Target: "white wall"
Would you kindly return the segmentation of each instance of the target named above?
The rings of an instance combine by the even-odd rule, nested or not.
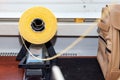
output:
[[[5,12],[10,12],[8,13],[12,12],[15,13],[16,11],[16,16],[18,12],[19,13],[21,13],[27,9],[33,6],[44,6],[48,8],[53,11],[56,16],[58,17],[60,16],[61,18],[63,14],[64,18],[66,16],[68,15],[65,15],[69,13],[70,15],[67,17],[73,16],[77,17],[77,16],[79,17],[81,12],[87,13],[90,12],[100,12],[102,8],[103,7],[107,4],[111,2],[116,2],[114,1],[118,2],[120,0],[0,0],[0,11],[1,13]],[[21,16],[19,15],[17,16],[19,17]],[[3,14],[5,15],[7,13]]]

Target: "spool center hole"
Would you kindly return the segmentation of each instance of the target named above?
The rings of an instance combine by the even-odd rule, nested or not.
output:
[[[44,24],[43,20],[39,19],[34,19],[32,22],[31,26],[33,30],[37,31],[41,31],[44,30],[45,26],[44,28]]]
[[[42,25],[43,21],[39,19],[35,19],[34,21],[36,25],[36,26],[41,25]]]

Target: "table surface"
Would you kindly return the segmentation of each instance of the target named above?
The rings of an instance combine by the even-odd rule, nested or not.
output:
[[[66,80],[104,80],[104,78],[98,63],[96,58],[60,58],[62,59],[58,59],[58,65],[60,68]],[[23,69],[18,68],[18,66],[19,62],[16,61],[16,57],[0,57],[0,80],[22,80],[23,78],[23,73],[24,73]],[[32,80],[34,80],[33,78]]]
[[[20,63],[15,60],[17,58],[15,57],[0,57],[0,80],[22,80],[23,76],[23,70],[18,68],[18,63]]]

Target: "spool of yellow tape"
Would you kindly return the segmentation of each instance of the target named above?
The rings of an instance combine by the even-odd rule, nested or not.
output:
[[[36,6],[38,7],[33,7],[24,12],[19,21],[19,31],[21,36],[27,41],[33,44],[42,44],[48,42],[51,38],[52,40],[52,37],[56,34],[57,28],[57,21],[53,13],[48,9],[43,7],[40,7]]]

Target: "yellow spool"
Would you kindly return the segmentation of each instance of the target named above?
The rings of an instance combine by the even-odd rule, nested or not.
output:
[[[24,12],[19,21],[19,31],[21,36],[27,41],[33,44],[42,44],[48,42],[51,38],[52,40],[52,37],[56,34],[57,28],[57,20],[53,13],[48,9],[44,7],[40,7],[36,6],[38,7],[33,7]],[[44,29],[40,31],[33,30],[33,26],[32,28],[31,24],[34,23],[33,21],[37,20],[35,19],[43,21],[40,25],[44,23]],[[37,26],[37,23],[36,24]]]

